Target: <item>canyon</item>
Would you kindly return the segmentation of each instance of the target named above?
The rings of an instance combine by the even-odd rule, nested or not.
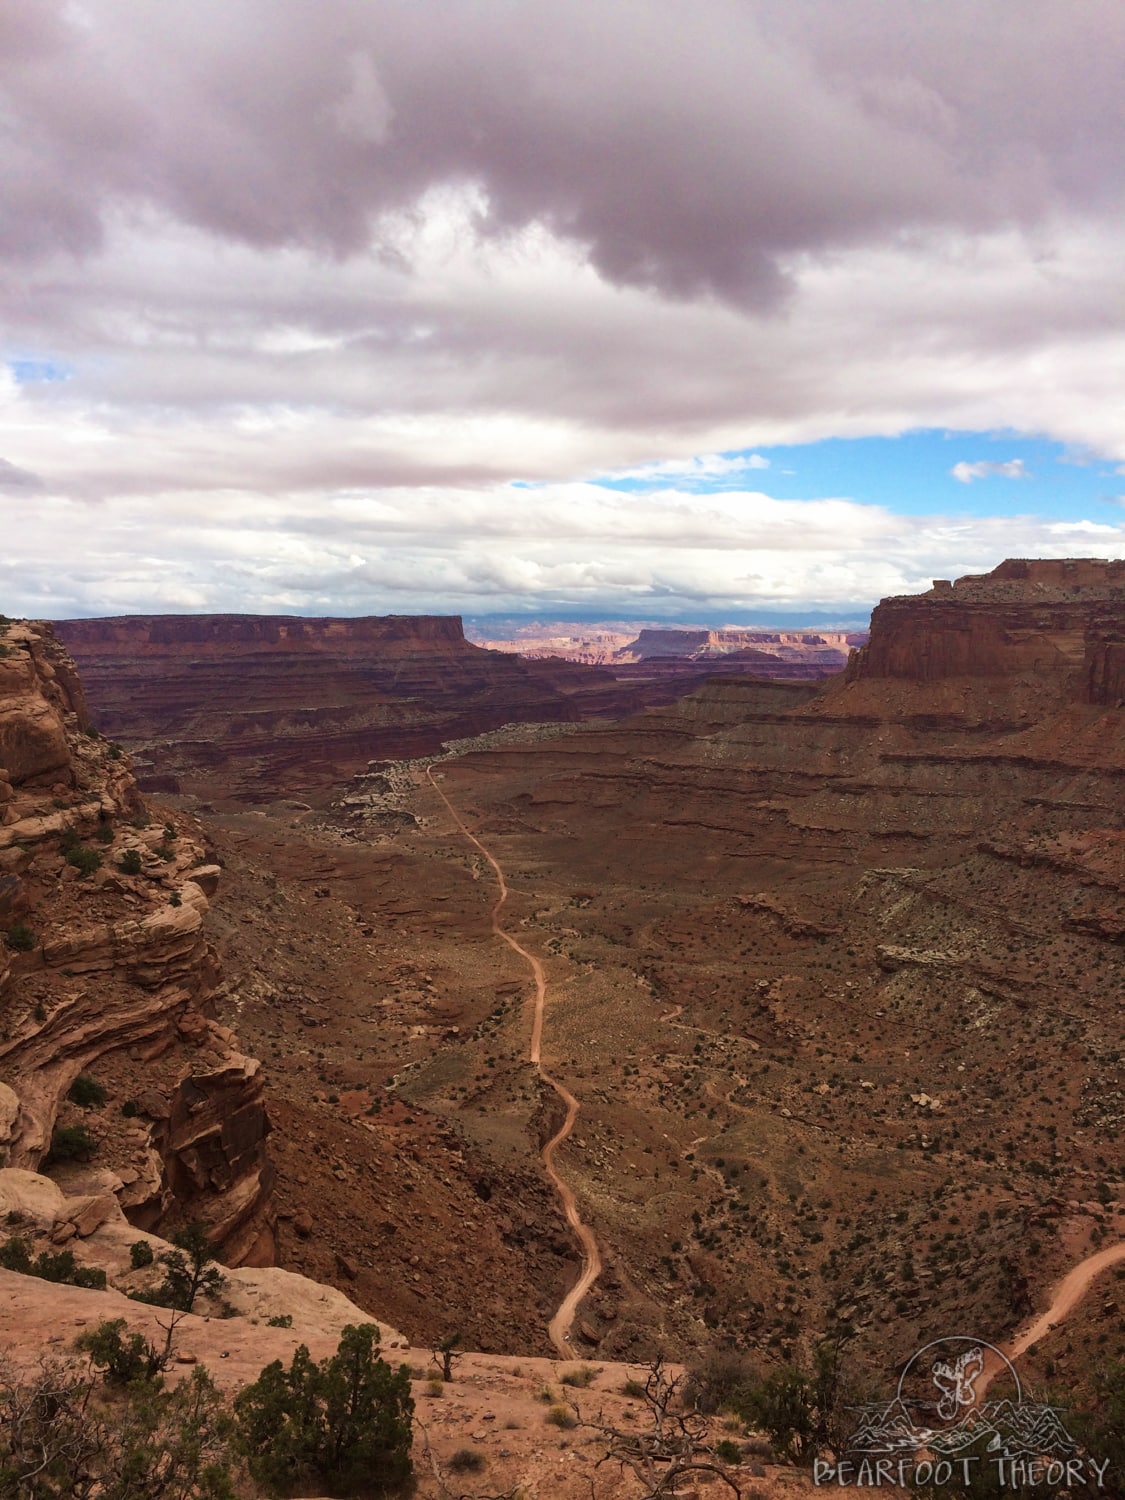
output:
[[[537,663],[497,668],[449,622],[76,622],[63,627],[103,734],[94,738],[72,660],[44,626],[10,626],[0,670],[0,927],[24,923],[40,942],[0,958],[0,1073],[18,1101],[7,1143],[13,1167],[41,1166],[55,1124],[85,1120],[100,1139],[93,1163],[51,1169],[69,1192],[108,1192],[145,1231],[199,1212],[215,1227],[231,1263],[270,1263],[336,1288],[422,1347],[453,1333],[489,1356],[549,1357],[549,1329],[589,1260],[543,1161],[544,1148],[596,1241],[599,1268],[574,1310],[570,1347],[592,1360],[639,1362],[661,1348],[687,1358],[722,1342],[750,1352],[763,1370],[808,1359],[818,1337],[843,1340],[853,1390],[875,1389],[917,1347],[950,1328],[1012,1342],[1074,1265],[1125,1238],[1120,1135],[1125,1119],[1120,1013],[1125,935],[1125,565],[1094,560],[1017,560],[877,606],[869,639],[827,680],[734,671],[680,680],[681,697],[611,709],[619,680],[500,701]],[[1111,1256],[1091,1293],[1019,1354],[1028,1379],[1086,1389],[1093,1370],[1125,1347]],[[67,874],[66,828],[89,844],[107,823],[114,860],[135,847],[143,874]],[[114,1108],[80,1112],[65,1096],[82,1070],[106,1082]],[[181,788],[141,795],[130,768],[142,774]],[[231,729],[239,702],[250,716],[243,748]],[[498,940],[498,874],[508,891]],[[300,759],[302,711],[313,765]]]
[[[688,681],[663,681],[659,670],[620,676],[605,668],[554,658],[534,660],[487,650],[467,642],[458,617],[396,616],[341,619],[231,615],[227,616],[144,616],[58,621],[54,629],[76,662],[99,729],[130,744],[139,785],[145,790],[256,804],[284,794],[323,801],[339,782],[374,759],[392,761],[439,751],[443,742],[512,723],[571,723],[596,717],[618,717],[654,703],[669,701],[705,675],[690,663]]]

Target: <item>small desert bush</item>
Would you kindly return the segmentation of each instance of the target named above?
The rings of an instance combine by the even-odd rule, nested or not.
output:
[[[548,1409],[544,1420],[562,1430],[572,1430],[578,1425],[578,1419],[570,1408],[561,1404],[554,1404]]]
[[[142,871],[142,861],[140,853],[136,848],[130,848],[123,852],[118,862],[118,867],[121,872],[130,875],[139,875]]]
[[[645,1394],[645,1387],[643,1383],[632,1378],[626,1380],[621,1389],[621,1393],[626,1396],[636,1399],[643,1398]]]
[[[486,1458],[479,1450],[468,1448],[460,1448],[448,1460],[448,1468],[455,1473],[479,1473],[486,1467]]]
[[[56,1127],[52,1134],[50,1150],[47,1159],[47,1164],[61,1161],[86,1160],[97,1151],[97,1143],[83,1125]]]
[[[105,1087],[90,1074],[80,1074],[71,1085],[67,1096],[69,1100],[83,1108],[95,1107],[104,1104],[106,1097]]]
[[[101,852],[87,845],[79,843],[67,851],[65,857],[67,863],[77,869],[82,877],[92,874],[100,868],[103,860]]]
[[[37,946],[37,937],[32,928],[23,922],[18,922],[8,929],[4,935],[7,946],[13,951],[22,952],[30,951]]]
[[[560,1378],[562,1385],[577,1388],[588,1388],[595,1380],[599,1372],[589,1366],[583,1365],[574,1370],[569,1370],[563,1373]]]
[[[130,1261],[132,1269],[138,1269],[153,1264],[155,1257],[151,1244],[143,1239],[132,1243],[130,1247]]]

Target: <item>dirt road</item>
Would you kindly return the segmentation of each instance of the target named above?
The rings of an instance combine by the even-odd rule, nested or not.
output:
[[[1055,1287],[1050,1306],[1002,1350],[1013,1362],[1068,1316],[1085,1295],[1094,1281],[1102,1272],[1118,1262],[1125,1261],[1125,1242],[1119,1242],[1092,1254],[1074,1266]],[[994,1378],[1005,1367],[992,1355],[988,1355],[975,1395],[979,1401]]]
[[[469,829],[452,803],[434,779],[431,768],[427,767],[426,774],[431,785],[448,810],[461,833],[479,850],[494,871],[499,893],[491,912],[491,930],[528,964],[535,982],[535,998],[528,1056],[543,1081],[556,1093],[567,1109],[563,1124],[540,1152],[544,1169],[558,1196],[567,1221],[578,1240],[581,1252],[581,1274],[550,1321],[548,1331],[552,1343],[562,1358],[573,1358],[570,1333],[579,1305],[601,1273],[600,1251],[594,1233],[581,1219],[574,1193],[555,1168],[554,1159],[557,1149],[571,1134],[580,1109],[578,1100],[541,1065],[541,1051],[546,999],[546,977],[541,961],[521,945],[501,924],[500,914],[507,900],[508,890],[503,869],[492,853]]]

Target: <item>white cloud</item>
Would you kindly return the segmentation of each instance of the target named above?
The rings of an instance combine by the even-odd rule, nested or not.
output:
[[[695,481],[711,484],[743,475],[747,470],[762,470],[770,468],[770,461],[757,453],[729,456],[713,453],[694,456],[686,459],[661,461],[615,471],[598,477],[615,480],[631,479],[649,480],[677,479],[688,482]]]
[[[991,476],[1019,479],[1031,477],[1021,459],[1014,459],[1006,462],[985,461],[969,462],[962,461],[955,464],[949,472],[962,483],[969,484],[979,478]]]

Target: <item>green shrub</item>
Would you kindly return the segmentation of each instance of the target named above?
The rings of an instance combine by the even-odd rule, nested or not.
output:
[[[68,1099],[81,1107],[85,1108],[104,1105],[106,1097],[105,1087],[89,1074],[80,1074],[73,1082],[67,1095]]]
[[[448,1460],[448,1468],[455,1473],[480,1473],[486,1466],[486,1456],[478,1450],[470,1448],[462,1448],[455,1451]]]
[[[22,1237],[12,1235],[0,1248],[0,1268],[23,1274],[31,1274],[31,1258],[29,1246]]]
[[[241,1391],[233,1401],[252,1476],[276,1494],[320,1493],[343,1496],[388,1496],[409,1493],[414,1484],[410,1450],[413,1409],[409,1373],[405,1365],[396,1372],[378,1356],[378,1328],[372,1324],[345,1327],[335,1356],[314,1364],[305,1345],[298,1348],[287,1372],[279,1359],[264,1369],[256,1382]]]
[[[191,1312],[198,1295],[217,1295],[226,1284],[226,1280],[214,1262],[214,1254],[203,1223],[197,1220],[173,1234],[172,1240],[177,1249],[160,1254],[159,1260],[165,1271],[164,1281],[158,1288],[146,1294],[136,1294],[138,1299],[185,1312]]]
[[[46,1164],[60,1161],[79,1160],[86,1160],[97,1151],[97,1143],[83,1125],[56,1127],[52,1134],[51,1145]]]
[[[139,1333],[123,1333],[127,1326],[124,1317],[102,1322],[97,1328],[84,1332],[76,1341],[76,1347],[88,1353],[94,1366],[103,1372],[107,1384],[127,1385],[140,1380],[155,1380],[167,1362],[167,1356],[161,1353]]]
[[[11,1236],[0,1248],[0,1268],[59,1284],[68,1284],[86,1288],[105,1289],[107,1276],[103,1270],[78,1265],[71,1251],[55,1253],[43,1251],[33,1261],[27,1241],[18,1236]]]
[[[66,863],[78,869],[82,878],[95,872],[102,866],[103,858],[101,852],[87,845],[79,843],[67,850],[65,857]]]
[[[267,1326],[283,1328],[291,1328],[293,1321],[291,1313],[271,1316],[267,1320]]]
[[[40,1252],[31,1268],[31,1274],[41,1279],[58,1284],[66,1284],[89,1288],[104,1289],[106,1285],[106,1272],[101,1269],[78,1265],[72,1252],[68,1250],[57,1253]]]
[[[621,1389],[621,1393],[626,1396],[636,1399],[643,1398],[645,1394],[645,1387],[643,1383],[632,1378],[628,1378],[625,1382]]]
[[[123,755],[122,747],[118,744],[114,743],[110,747],[108,754],[109,759],[116,761],[121,759]]]
[[[33,950],[37,945],[37,938],[32,928],[23,922],[17,922],[5,932],[5,941],[8,947],[14,951],[24,952]]]
[[[9,1363],[0,1366],[0,1494],[21,1500],[74,1500],[98,1494],[108,1500],[233,1500],[231,1436],[234,1425],[205,1369],[200,1365],[170,1394],[147,1382],[132,1383],[111,1407],[96,1398],[103,1378],[87,1364],[48,1358],[26,1376]]]
[[[108,844],[113,842],[115,835],[112,825],[108,822],[100,822],[93,836],[99,843]]]
[[[565,1371],[560,1378],[561,1384],[568,1387],[585,1388],[589,1387],[597,1377],[598,1372],[585,1364],[575,1370]]]
[[[163,842],[155,848],[154,853],[158,858],[165,862],[172,862],[175,858],[175,850],[167,842]]]
[[[570,1430],[578,1426],[578,1419],[570,1408],[561,1404],[556,1404],[549,1407],[544,1420],[562,1430]]]
[[[132,1269],[139,1269],[154,1263],[155,1257],[151,1244],[143,1239],[132,1243],[130,1247],[130,1261]]]
[[[128,875],[139,875],[142,871],[142,860],[140,852],[135,848],[130,848],[123,852],[118,862],[118,870]]]
[[[121,1113],[124,1118],[136,1118],[140,1112],[138,1102],[132,1098],[124,1102],[121,1107]]]
[[[742,1451],[738,1444],[728,1439],[723,1439],[716,1443],[713,1452],[715,1458],[721,1463],[728,1465],[739,1465],[742,1460]]]

